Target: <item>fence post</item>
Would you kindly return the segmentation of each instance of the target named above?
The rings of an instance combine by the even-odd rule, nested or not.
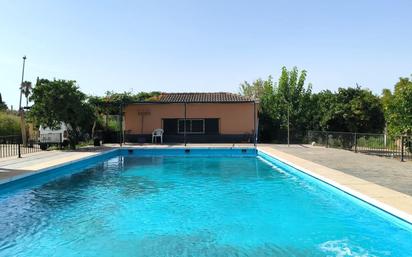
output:
[[[20,146],[21,148],[20,138],[18,138],[18,158],[21,158],[21,151]]]
[[[124,141],[123,134],[123,105],[121,102],[120,107],[119,125],[120,129],[119,134],[119,141],[120,147],[122,147],[123,139]],[[142,115],[142,121],[144,116],[145,115]],[[143,123],[142,125],[142,131],[143,129]]]
[[[354,135],[354,139],[355,149],[355,153],[357,153],[357,134],[355,131]]]
[[[329,146],[329,135],[330,134],[326,133],[326,148],[330,147]]]
[[[405,161],[404,160],[404,136],[401,136],[401,162]]]

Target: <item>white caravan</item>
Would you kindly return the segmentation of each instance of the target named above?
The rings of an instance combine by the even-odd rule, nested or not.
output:
[[[58,145],[65,146],[67,145],[69,141],[68,136],[67,126],[62,122],[59,129],[52,129],[48,127],[46,127],[40,126],[39,131],[39,143],[40,147],[42,150],[46,150],[49,146],[54,145]]]

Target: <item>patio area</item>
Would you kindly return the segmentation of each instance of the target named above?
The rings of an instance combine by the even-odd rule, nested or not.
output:
[[[290,145],[290,148],[286,145],[275,145],[263,145],[321,165],[322,165],[371,182],[394,190],[412,196],[412,162],[400,162],[399,160],[351,152],[351,151],[307,145]]]

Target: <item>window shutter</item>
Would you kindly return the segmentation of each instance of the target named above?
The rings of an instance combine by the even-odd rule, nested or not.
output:
[[[220,134],[219,133],[219,119],[217,118],[208,118],[210,119],[205,119],[205,134],[214,135]]]
[[[177,123],[178,119],[163,119],[163,126],[164,134],[167,135],[172,135],[177,134],[177,128],[178,124]]]

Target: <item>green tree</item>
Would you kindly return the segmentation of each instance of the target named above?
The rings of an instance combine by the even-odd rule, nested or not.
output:
[[[310,109],[311,103],[311,84],[305,87],[306,71],[304,70],[300,72],[296,67],[289,71],[284,66],[278,83],[274,83],[271,77],[264,81],[259,79],[251,83],[245,82],[241,84],[240,91],[242,95],[253,96],[259,98],[260,102],[259,117],[259,140],[269,142],[273,141],[278,142],[285,142],[288,122],[288,108],[289,112],[290,128],[292,132],[291,137],[296,141],[301,141],[307,130],[310,126],[312,121]]]
[[[290,129],[293,133],[292,137],[296,140],[301,140],[309,128],[311,123],[310,108],[310,102],[312,91],[312,86],[310,82],[306,88],[305,83],[307,73],[304,69],[299,73],[298,67],[294,67],[289,72],[286,67],[282,67],[282,72],[279,79],[277,91],[278,107],[278,111],[281,116],[280,118],[282,122],[281,127],[286,131],[288,124],[288,108],[289,110],[289,117]]]
[[[390,89],[383,89],[382,92],[380,100],[381,98],[381,100],[383,111],[385,118],[385,135],[388,131],[387,130],[388,125],[387,123],[387,119],[388,109],[391,102],[393,98],[393,95]]]
[[[389,134],[393,135],[408,134],[412,134],[412,83],[411,79],[407,78],[400,78],[398,82],[396,83],[395,88],[393,95],[390,95],[389,99],[386,104],[385,113],[388,129]]]
[[[270,142],[278,140],[279,131],[281,126],[281,124],[279,112],[277,112],[277,99],[275,94],[276,84],[270,75],[267,80],[264,80],[263,85],[263,89],[259,98],[259,123],[258,130],[259,140],[263,142]],[[259,84],[260,82],[256,83]]]
[[[244,82],[240,84],[240,94],[251,98],[254,99],[259,99],[263,96],[265,88],[265,81],[259,78],[251,83],[244,81]],[[268,80],[272,80],[270,76]]]
[[[313,118],[309,127],[313,130],[328,130],[328,124],[334,114],[331,110],[334,105],[336,105],[337,99],[336,94],[329,90],[325,90],[315,94],[312,94],[310,101],[311,105],[309,109],[310,115]]]
[[[28,106],[29,98],[30,95],[32,91],[32,83],[28,81],[24,81],[21,85],[20,90],[21,90],[23,95],[25,96],[26,100],[26,107]]]
[[[391,100],[392,102],[393,95],[390,89],[383,89],[382,91],[381,100],[384,111],[385,112],[386,112],[388,107],[389,107]]]
[[[50,81],[46,79],[39,79],[34,88],[30,100],[34,102],[29,113],[30,118],[38,124],[52,128],[58,128],[62,122],[66,124],[68,128],[69,139],[71,148],[74,149],[79,140],[81,133],[84,132],[89,131],[95,119],[93,108],[86,100],[87,98],[85,94],[80,91],[75,81],[57,80]]]
[[[317,105],[319,124],[322,130],[350,132],[379,133],[383,132],[385,122],[382,103],[379,97],[374,95],[371,91],[358,86],[354,88],[339,88],[337,93],[333,94],[329,91],[321,92],[317,97]]]
[[[245,82],[241,84],[240,92],[244,95],[251,96],[258,96],[260,101],[259,118],[259,139],[264,142],[286,142],[288,119],[288,109],[289,114],[291,137],[291,142],[303,142],[308,130],[322,130],[352,132],[381,133],[385,126],[385,121],[383,109],[387,102],[391,102],[389,94],[388,99],[384,101],[367,89],[363,89],[359,86],[352,88],[341,88],[336,92],[326,90],[312,95],[312,88],[311,84],[305,85],[306,78],[307,74],[305,70],[300,72],[295,66],[291,71],[283,67],[278,83],[274,83],[270,78],[267,80],[257,80],[251,83]]]
[[[0,111],[4,111],[8,109],[8,108],[6,104],[2,99],[2,96],[0,92]]]

